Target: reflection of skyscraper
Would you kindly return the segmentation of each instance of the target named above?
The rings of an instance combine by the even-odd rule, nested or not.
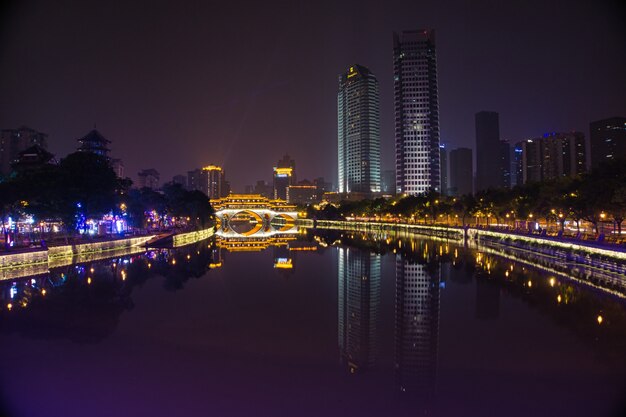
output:
[[[396,261],[396,296],[395,319],[396,344],[395,349],[395,362],[397,382],[402,392],[410,393],[412,398],[429,398],[433,395],[436,372],[439,314],[440,268],[439,264],[418,264],[397,256]]]
[[[380,297],[381,255],[353,248],[339,248],[338,273],[338,342],[342,357],[346,362],[351,372],[368,368],[374,364],[376,353],[376,326]]]

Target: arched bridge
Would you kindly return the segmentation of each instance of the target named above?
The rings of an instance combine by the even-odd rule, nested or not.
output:
[[[280,231],[284,228],[286,230],[293,228],[298,215],[295,205],[292,205],[283,200],[272,200],[257,194],[232,194],[227,197],[210,201],[213,207],[222,233],[227,233],[233,235],[251,236],[263,231]],[[242,232],[238,232],[232,227],[234,223],[239,221],[246,221],[254,224],[251,229]]]

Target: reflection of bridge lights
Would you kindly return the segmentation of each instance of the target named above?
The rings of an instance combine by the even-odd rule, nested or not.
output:
[[[562,299],[561,295],[559,294],[557,297],[557,302],[560,303],[561,303]]]
[[[92,282],[92,281],[91,277],[88,277],[87,279],[87,283],[89,286]]]
[[[599,325],[602,324],[603,320],[603,317],[600,315],[597,316],[597,321]]]
[[[44,289],[42,289],[41,292],[44,297],[46,294],[46,290]]]
[[[7,306],[7,308],[9,311],[12,310],[13,306],[12,303],[8,303]]]
[[[556,282],[555,278],[553,277],[552,276],[549,280],[549,283],[551,287],[555,287],[554,286]]]
[[[219,263],[210,263],[209,266],[210,269],[220,268],[222,266],[222,262],[217,262]]]

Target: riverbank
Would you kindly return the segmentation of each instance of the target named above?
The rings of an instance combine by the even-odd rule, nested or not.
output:
[[[76,263],[81,263],[137,253],[145,251],[145,244],[159,235],[147,235],[143,236],[77,244],[52,246],[45,249],[27,249],[17,252],[0,254],[0,280],[11,279],[45,273],[51,268],[59,267]],[[172,236],[174,248],[194,243],[212,237],[215,228],[211,227],[206,229],[190,232],[176,234]]]
[[[560,241],[554,238],[531,235],[527,236],[469,227],[464,228],[435,225],[423,225],[396,223],[348,221],[337,221],[301,219],[297,223],[299,227],[325,229],[335,229],[365,232],[399,232],[475,244],[480,247],[530,259],[537,264],[543,264],[561,272],[572,272],[580,279],[589,283],[612,291],[616,290],[623,294],[626,289],[626,251],[620,247],[603,247],[594,242],[584,242]]]

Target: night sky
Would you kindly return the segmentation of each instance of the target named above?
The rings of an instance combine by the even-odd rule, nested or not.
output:
[[[618,115],[626,116],[626,15],[617,2],[597,1],[580,2],[537,0],[517,2],[495,1],[349,1],[223,2],[199,5],[158,1],[110,2],[86,1],[16,1],[3,6],[0,30],[0,128],[14,128],[23,124],[49,134],[49,149],[60,158],[76,148],[76,139],[97,125],[97,129],[112,142],[112,156],[124,159],[127,175],[134,179],[139,169],[154,167],[161,173],[161,182],[190,169],[213,163],[223,165],[236,192],[259,179],[270,180],[272,167],[286,151],[296,160],[298,179],[322,176],[336,183],[336,104],[337,76],[354,62],[371,68],[381,84],[382,169],[393,169],[392,31],[423,28],[436,29],[439,76],[441,139],[452,147],[474,145],[474,113],[481,110],[499,111],[502,138],[514,141],[551,131],[582,130],[587,138],[589,121]]]

